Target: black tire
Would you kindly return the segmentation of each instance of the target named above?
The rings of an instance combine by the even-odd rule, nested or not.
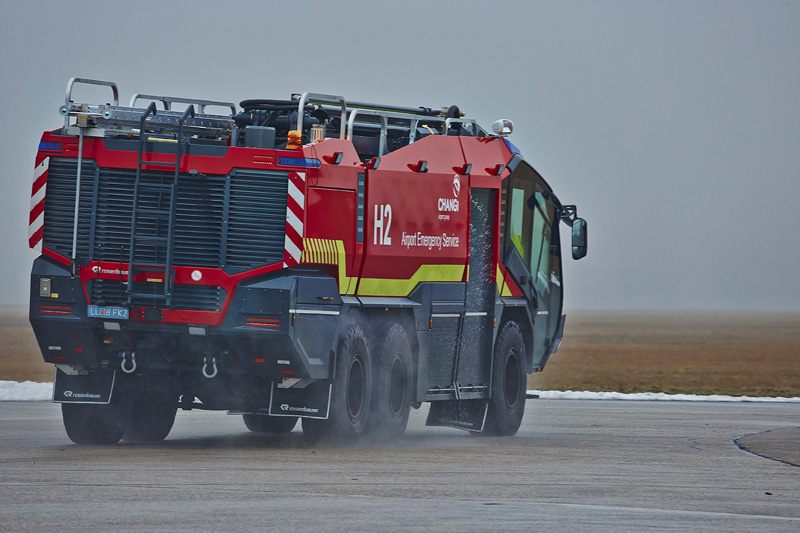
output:
[[[382,340],[378,358],[374,363],[374,384],[371,408],[367,424],[367,432],[374,440],[390,442],[401,438],[405,431],[408,421],[413,391],[413,369],[410,345],[405,329],[399,324],[392,324]]]
[[[67,434],[71,441],[77,444],[100,445],[117,444],[125,432],[127,425],[125,413],[121,406],[115,403],[104,405],[63,403],[62,408],[62,417]]]
[[[127,442],[146,443],[159,442],[164,440],[172,429],[178,407],[178,394],[167,381],[147,382],[134,394],[129,416],[127,429],[122,438]]]
[[[349,442],[357,440],[364,434],[369,412],[372,389],[372,369],[366,336],[360,326],[352,325],[340,340],[336,356],[335,369],[335,377],[332,387],[329,415],[327,420],[302,418],[303,434],[314,443],[324,439]]]
[[[527,376],[525,369],[525,361],[526,355],[524,341],[518,325],[514,322],[507,322],[502,328],[497,340],[493,364],[492,397],[489,402],[486,420],[482,434],[489,436],[512,436],[516,434],[521,424],[525,409]]]
[[[283,434],[291,432],[296,425],[298,417],[279,417],[249,413],[243,415],[243,420],[246,426],[251,432],[269,434]]]

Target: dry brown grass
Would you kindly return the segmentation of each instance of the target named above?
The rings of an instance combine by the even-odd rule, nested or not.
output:
[[[54,371],[52,365],[44,363],[34,335],[29,322],[27,312],[21,311],[0,310],[0,380],[49,382],[53,380]]]
[[[529,386],[536,389],[715,394],[800,397],[800,314],[706,314],[582,312],[569,314],[564,340],[558,353],[552,356],[543,373],[530,377]],[[52,381],[53,367],[43,362],[25,312],[0,310],[0,380]]]
[[[543,373],[530,378],[529,385],[536,389],[716,394],[763,396],[800,396],[800,314],[710,314],[688,313],[595,313],[584,312],[568,315],[565,337],[559,352],[552,356]]]

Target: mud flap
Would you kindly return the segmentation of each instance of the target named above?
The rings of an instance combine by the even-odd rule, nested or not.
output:
[[[289,416],[305,418],[328,419],[332,388],[332,384],[315,383],[303,388],[280,388],[273,381],[270,395],[269,416]]]
[[[103,371],[82,375],[69,375],[58,368],[56,368],[52,402],[59,403],[110,404],[116,378],[116,371]]]
[[[561,315],[559,321],[553,341],[551,342],[550,353],[554,355],[558,349],[562,340],[565,324],[566,315]]]
[[[430,409],[426,423],[427,426],[442,426],[475,432],[482,432],[486,418],[488,404],[486,400],[469,400],[453,401],[449,400],[447,401],[435,401],[430,403]]]

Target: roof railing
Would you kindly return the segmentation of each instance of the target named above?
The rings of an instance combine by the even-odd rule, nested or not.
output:
[[[66,89],[65,104],[59,108],[59,113],[65,117],[64,132],[69,127],[69,115],[81,112],[100,114],[105,106],[98,104],[80,104],[72,101],[72,91],[75,84],[82,84],[103,86],[107,86],[112,89],[113,97],[113,105],[119,106],[119,93],[118,86],[114,82],[84,78],[72,77],[68,82]]]
[[[197,109],[200,114],[204,114],[206,106],[217,106],[230,108],[232,114],[236,114],[236,108],[235,104],[228,102],[186,98],[144,94],[136,93],[131,98],[129,107],[135,108],[137,100],[141,99],[161,102],[165,110],[170,111],[172,103],[177,103],[193,105],[197,106]]]
[[[307,103],[315,102],[320,103],[340,103],[341,112],[340,139],[345,139],[345,127],[347,110],[346,101],[342,96],[306,92],[299,96],[298,111],[298,116],[297,131],[302,131],[302,126],[304,114],[304,108]]]
[[[418,127],[420,122],[437,122],[444,123],[444,134],[447,134],[453,123],[466,123],[475,125],[476,131],[479,127],[475,119],[455,118],[447,118],[428,115],[419,115],[406,112],[396,112],[373,109],[359,108],[351,109],[347,125],[347,139],[352,140],[354,127],[359,115],[373,116],[378,118],[380,125],[379,157],[385,155],[388,151],[387,142],[387,132],[389,119],[409,121],[409,144],[415,142]]]

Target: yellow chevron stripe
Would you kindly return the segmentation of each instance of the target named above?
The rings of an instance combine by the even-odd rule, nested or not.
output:
[[[342,240],[309,238],[303,238],[304,250],[301,262],[305,263],[324,264],[334,265],[338,266],[339,285],[341,294],[354,294],[357,283],[357,278],[353,277],[348,277],[346,273],[347,261],[347,255]]]
[[[318,262],[324,264],[331,264],[328,255],[328,239],[320,239],[319,242],[320,250],[320,254]]]
[[[501,296],[513,296],[508,286],[505,282],[505,279],[498,264],[496,275],[496,281],[498,290]]]
[[[347,259],[343,241],[337,240],[335,243],[337,258],[336,264],[338,264],[340,294],[353,294],[355,286],[354,282],[355,278],[351,278],[346,275],[346,271]]]
[[[339,258],[336,249],[337,243],[341,242],[343,241],[339,241],[328,240],[325,242],[326,246],[326,259],[328,264],[338,264]]]
[[[420,282],[460,282],[468,271],[464,265],[421,265],[410,279],[362,278],[350,277],[346,275],[347,257],[343,240],[307,238],[303,238],[304,249],[301,262],[308,263],[336,265],[338,267],[339,289],[341,294],[351,295],[355,293],[358,285],[358,295],[406,297]],[[498,287],[502,286],[502,275],[498,269]]]
[[[314,263],[323,263],[322,246],[321,239],[313,239],[313,245],[315,253],[314,256]]]
[[[407,296],[421,282],[461,282],[465,272],[465,265],[421,265],[411,278],[403,279],[361,278],[358,287],[358,295],[373,296],[393,296],[398,297]]]

